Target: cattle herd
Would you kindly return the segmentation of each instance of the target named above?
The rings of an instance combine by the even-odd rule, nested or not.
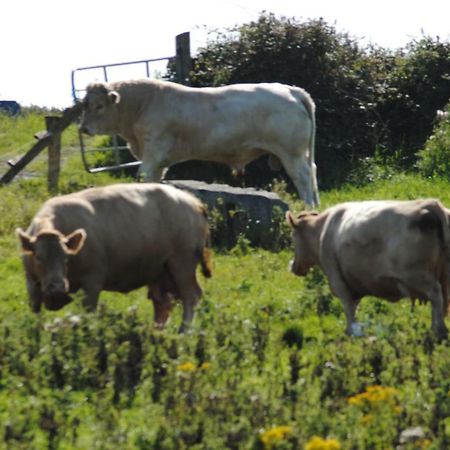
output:
[[[143,162],[139,173],[144,183],[127,183],[89,189],[49,199],[37,213],[27,231],[17,230],[21,244],[31,310],[38,312],[43,304],[48,310],[58,310],[73,300],[69,295],[81,289],[84,293],[83,305],[89,310],[95,310],[101,290],[127,292],[145,286],[154,306],[156,327],[164,326],[176,298],[183,304],[183,321],[179,331],[184,331],[192,321],[195,307],[202,293],[196,278],[196,269],[199,264],[205,277],[211,277],[210,240],[206,210],[199,200],[190,194],[160,182],[166,168],[177,162],[194,159],[214,161],[227,164],[240,173],[247,163],[266,153],[272,167],[283,166],[307,206],[319,205],[314,155],[315,127],[315,105],[309,94],[299,88],[275,83],[245,84],[214,88],[191,88],[168,82],[151,80],[138,80],[106,84],[98,83],[87,86],[80,126],[81,131],[90,134],[118,134],[127,140],[134,155]],[[288,211],[285,218],[293,230],[295,254],[291,269],[294,274],[303,276],[314,266],[319,266],[328,278],[333,293],[341,300],[347,320],[347,334],[354,334],[356,329],[355,315],[358,304],[363,296],[371,295],[394,301],[404,298],[430,300],[432,309],[432,329],[439,339],[449,335],[444,320],[449,308],[450,254],[450,212],[438,200],[407,201],[367,201],[339,204],[320,213],[308,210],[296,216]]]

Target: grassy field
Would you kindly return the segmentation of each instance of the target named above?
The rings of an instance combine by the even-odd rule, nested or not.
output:
[[[437,343],[429,330],[431,318],[430,305],[416,305],[414,312],[408,300],[393,304],[373,298],[363,299],[357,318],[365,324],[365,337],[352,339],[344,334],[345,318],[339,301],[332,296],[320,271],[314,271],[303,279],[294,276],[287,270],[292,248],[275,253],[249,248],[244,239],[230,252],[214,252],[214,278],[201,281],[204,292],[191,333],[179,336],[176,332],[181,320],[181,307],[176,308],[165,331],[155,331],[152,324],[152,307],[143,288],[128,295],[103,293],[97,313],[85,313],[77,300],[58,313],[45,311],[35,316],[29,310],[15,227],[25,227],[47,197],[44,160],[33,169],[35,177],[19,179],[0,191],[0,449],[294,449],[319,450],[350,449],[450,449],[450,355],[448,342]],[[404,199],[437,197],[450,207],[450,183],[440,179],[427,180],[414,175],[397,174],[357,188],[349,185],[341,189],[322,193],[322,209],[341,201],[384,198]],[[70,151],[63,168],[60,189],[63,193],[117,181],[108,175],[90,175],[82,171],[79,154]],[[22,135],[30,136],[43,125],[22,124],[23,130],[9,136],[21,121],[0,118],[0,156],[29,143]],[[76,136],[74,129],[65,136],[64,149],[75,148]],[[418,439],[403,444],[407,430],[420,426]],[[300,203],[287,196],[293,210],[300,209]]]

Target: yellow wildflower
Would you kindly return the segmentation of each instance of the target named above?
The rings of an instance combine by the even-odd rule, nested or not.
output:
[[[196,366],[191,362],[185,362],[185,363],[178,365],[177,370],[183,372],[192,372],[196,370]]]
[[[372,403],[384,402],[392,399],[397,392],[395,388],[379,386],[375,385],[376,386],[370,386],[366,389],[368,401]]]
[[[360,394],[348,398],[348,400],[347,400],[350,405],[357,406],[362,406],[364,402],[363,403],[363,399]]]
[[[260,439],[263,444],[265,449],[270,449],[277,442],[284,439],[288,433],[292,432],[292,427],[288,426],[278,426],[269,429],[264,432],[260,434]]]
[[[313,436],[307,443],[305,447],[305,450],[339,450],[341,449],[341,445],[338,440],[334,439],[324,439],[320,437],[316,436]]]
[[[374,386],[369,386],[366,391],[351,397],[348,400],[348,404],[356,406],[362,406],[366,404],[372,405],[376,405],[382,403],[391,403],[397,391],[396,389],[389,387],[385,387],[376,385]]]
[[[428,439],[421,439],[420,441],[419,439],[418,445],[420,449],[426,449],[430,447],[431,445],[431,441]]]
[[[203,362],[199,368],[203,370],[206,370],[210,368],[211,364],[208,362],[204,362],[204,364]]]
[[[366,414],[368,415],[364,415],[361,419],[361,423],[365,425],[367,425],[373,422],[374,418],[372,414]]]

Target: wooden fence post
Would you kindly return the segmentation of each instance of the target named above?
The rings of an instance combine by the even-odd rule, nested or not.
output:
[[[190,79],[190,73],[192,65],[190,50],[190,32],[186,32],[176,36],[176,65],[177,81],[182,84],[189,85]]]
[[[51,183],[49,175],[49,186],[57,185],[60,165],[59,158],[54,158],[54,153],[60,153],[61,143],[61,133],[73,122],[80,116],[83,106],[82,102],[78,102],[73,106],[64,110],[62,117],[54,118],[49,119],[51,123],[47,123],[47,132],[38,132],[35,136],[38,140],[27,153],[22,156],[17,162],[8,162],[10,168],[0,179],[0,185],[6,184],[10,183],[17,174],[38,155],[40,154],[43,149],[51,144],[51,140],[55,144],[57,151],[52,153],[52,160],[58,161],[56,174],[56,184],[55,181],[55,172],[52,168]]]
[[[57,191],[60,171],[61,147],[61,132],[59,132],[61,117],[51,116],[46,116],[45,119],[47,131],[51,134],[51,139],[48,148],[48,188],[49,192],[53,192]]]

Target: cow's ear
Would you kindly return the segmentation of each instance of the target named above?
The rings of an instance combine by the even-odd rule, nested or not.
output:
[[[288,210],[285,215],[286,221],[292,228],[296,228],[298,224],[298,223],[297,219],[293,216],[291,212]]]
[[[121,98],[120,94],[116,91],[112,91],[108,92],[108,97],[109,101],[113,104],[117,104],[120,102]]]
[[[66,236],[63,241],[65,248],[67,254],[72,255],[76,255],[82,248],[85,242],[87,235],[86,231],[83,229],[78,229]]]
[[[23,254],[27,254],[30,255],[34,253],[34,239],[20,228],[16,228],[16,232],[20,240]]]

